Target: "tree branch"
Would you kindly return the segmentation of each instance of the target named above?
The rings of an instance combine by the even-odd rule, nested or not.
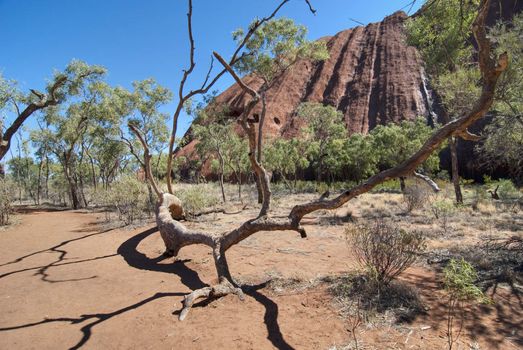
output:
[[[162,193],[161,193],[153,176],[151,169],[150,161],[151,157],[149,150],[149,148],[146,143],[140,131],[133,124],[129,123],[128,125],[130,129],[137,137],[142,145],[144,152],[144,162],[146,175],[150,183],[158,197],[160,200],[162,197]]]

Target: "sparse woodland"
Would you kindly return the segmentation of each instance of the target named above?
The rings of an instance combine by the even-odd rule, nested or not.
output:
[[[279,1],[272,12],[233,32],[234,51],[224,53],[216,46],[206,75],[195,75],[197,44],[193,19],[193,0],[188,0],[186,24],[188,47],[185,68],[178,86],[172,91],[152,78],[133,82],[131,90],[108,84],[106,68],[74,59],[61,71],[55,72],[44,91],[21,91],[16,81],[0,75],[0,177],[0,236],[24,222],[23,208],[73,209],[101,215],[99,225],[141,227],[154,220],[164,245],[157,261],[185,267],[184,252],[192,245],[204,246],[211,255],[199,257],[213,266],[216,279],[191,284],[175,314],[184,321],[192,309],[231,294],[243,301],[254,293],[255,286],[235,271],[244,261],[232,261],[239,248],[252,244],[254,236],[307,239],[315,223],[327,237],[331,230],[345,242],[355,268],[340,275],[322,275],[307,285],[282,279],[272,279],[263,286],[276,290],[304,290],[325,284],[333,302],[322,297],[322,303],[339,305],[339,315],[350,332],[345,349],[363,349],[373,345],[359,337],[363,324],[370,324],[387,310],[415,310],[415,315],[430,315],[424,305],[425,292],[417,293],[401,278],[408,269],[422,269],[439,278],[447,349],[458,349],[470,311],[503,302],[493,296],[502,282],[516,296],[523,291],[523,118],[523,14],[516,14],[511,22],[486,26],[490,0],[428,0],[418,14],[405,22],[405,41],[418,49],[439,104],[437,119],[423,117],[377,126],[365,134],[348,134],[345,119],[335,106],[312,102],[301,103],[295,117],[301,126],[295,138],[279,138],[265,132],[265,120],[276,117],[267,112],[267,92],[302,60],[316,64],[330,58],[326,41],[307,41],[307,28],[279,15],[290,0]],[[473,140],[475,161],[484,172],[482,183],[462,178],[458,164],[458,143]],[[227,75],[241,88],[245,102],[241,107],[216,104],[215,84]],[[192,153],[179,153],[190,140],[180,137],[179,119],[187,115],[194,119],[187,136],[195,140]],[[439,154],[447,148],[451,155],[450,169],[442,169]],[[304,12],[315,13],[314,1],[302,0]],[[512,316],[520,321],[522,309],[520,300]],[[0,332],[33,326],[2,326]],[[510,344],[523,344],[516,330]],[[197,89],[188,89],[188,82],[200,81]],[[174,110],[165,114],[165,106],[174,101]],[[469,131],[479,124],[484,125],[478,134]],[[49,276],[46,268],[39,270],[43,280]],[[38,128],[27,127],[29,117]],[[55,317],[41,323],[64,321]],[[241,302],[235,312],[243,313]]]

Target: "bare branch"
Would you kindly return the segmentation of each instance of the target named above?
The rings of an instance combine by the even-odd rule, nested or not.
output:
[[[472,133],[467,130],[465,130],[455,135],[465,140],[470,141],[474,141],[476,142],[481,140],[483,138],[479,135],[477,135]]]
[[[417,172],[415,172],[413,173],[414,177],[418,178],[424,181],[432,188],[434,192],[439,192],[440,190],[439,186],[428,176],[421,174]]]
[[[307,4],[311,13],[315,15],[317,11],[317,10],[312,7],[310,0],[305,0],[305,1]]]
[[[151,169],[150,161],[151,157],[148,147],[140,131],[130,122],[128,125],[130,129],[137,137],[142,145],[144,152],[144,162],[146,175],[150,183],[158,197],[160,200],[162,197],[162,193],[161,193],[153,176]]]
[[[227,71],[234,79],[236,82],[240,87],[254,98],[259,98],[258,93],[253,89],[246,85],[227,62],[216,52],[213,52],[213,54],[224,67]]]

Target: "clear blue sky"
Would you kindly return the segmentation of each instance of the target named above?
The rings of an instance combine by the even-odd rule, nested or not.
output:
[[[177,89],[182,69],[186,66],[188,59],[188,49],[186,19],[187,3],[181,0],[0,0],[0,31],[1,35],[0,70],[6,78],[18,80],[22,90],[27,92],[29,88],[43,89],[46,79],[50,78],[54,69],[63,69],[71,59],[75,58],[105,66],[109,72],[107,79],[110,84],[130,88],[132,81],[153,77],[173,91]],[[208,67],[211,51],[216,50],[227,58],[234,48],[230,33],[238,27],[245,27],[256,16],[262,17],[271,12],[280,0],[193,0],[193,31],[195,36],[197,67],[187,88],[199,85]],[[349,18],[365,23],[375,22],[407,5],[410,0],[310,0],[318,13],[314,16],[309,12],[304,0],[293,0],[279,13],[309,27],[309,39],[317,39],[358,25]],[[225,77],[215,87],[221,91],[231,84],[231,78]],[[183,116],[178,135],[184,132],[190,123],[189,117]],[[171,115],[174,110],[174,102],[163,109]],[[418,0],[410,13],[417,10],[423,1]],[[29,127],[35,124],[29,121]]]

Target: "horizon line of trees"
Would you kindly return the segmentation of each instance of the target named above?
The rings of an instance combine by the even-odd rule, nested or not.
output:
[[[228,179],[237,183],[240,197],[242,182],[256,180],[249,168],[248,142],[237,133],[239,127],[228,118],[225,112],[212,109],[213,94],[193,109],[190,96],[183,100],[183,107],[196,116],[192,135],[200,141],[196,148],[197,157],[189,158],[179,157],[174,159],[166,149],[171,147],[167,125],[169,117],[159,109],[172,100],[173,93],[152,79],[134,82],[132,90],[111,86],[105,82],[106,69],[74,59],[63,71],[55,74],[44,93],[32,89],[28,94],[20,91],[15,81],[0,76],[0,108],[2,115],[0,164],[8,151],[11,156],[8,175],[36,204],[53,194],[58,202],[69,202],[74,209],[89,205],[85,189],[106,189],[122,175],[142,173],[152,202],[154,198],[149,177],[169,182],[182,170],[198,182],[203,165],[218,175],[221,184]],[[318,182],[340,180],[358,182],[379,171],[399,164],[419,148],[430,134],[432,130],[423,119],[376,127],[367,135],[348,135],[340,114],[334,107],[304,102],[296,113],[306,126],[301,131],[300,138],[288,139],[264,137],[263,130],[257,130],[266,144],[257,155],[277,181],[281,180],[289,187],[300,177],[313,176]],[[521,161],[523,126],[521,119],[522,97],[522,50],[523,15],[518,15],[510,26],[502,23],[491,29],[490,37],[498,46],[497,51],[509,50],[513,58],[506,73],[502,75],[495,107],[499,114],[486,129],[487,134],[477,147],[478,158],[489,168],[503,165],[517,182],[522,182]],[[272,19],[248,41],[249,55],[234,66],[239,73],[253,74],[261,78],[260,99],[265,104],[265,93],[279,77],[301,58],[324,60],[328,54],[322,44],[306,42],[305,37],[306,30],[287,19]],[[471,54],[470,48],[462,46],[463,34],[451,26],[447,35],[455,45],[453,66],[440,59],[431,75],[442,94],[442,101],[448,113],[458,115],[471,108],[468,104],[477,96],[480,84],[475,66],[466,64]],[[423,29],[435,30],[431,23],[413,22],[407,26],[423,53]],[[432,154],[419,170],[431,177],[439,171],[439,158]],[[23,122],[31,116],[36,119],[37,129],[23,131]],[[241,46],[247,34],[238,30],[233,37]],[[270,57],[282,57],[279,51],[292,49],[285,60],[275,60]],[[434,7],[436,17],[446,14],[440,5]],[[15,120],[7,128],[4,121],[13,115]],[[146,172],[146,162],[151,163],[151,175]],[[468,27],[468,16],[462,26]],[[446,0],[450,4],[458,0]]]

